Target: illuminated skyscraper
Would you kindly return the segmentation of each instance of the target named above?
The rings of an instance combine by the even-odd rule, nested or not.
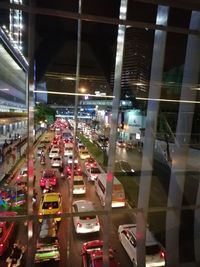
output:
[[[22,15],[22,11],[20,10],[14,9],[10,9],[9,22],[9,29],[10,33],[9,34],[10,40],[14,47],[20,49],[18,50],[22,50]],[[13,4],[22,5],[22,0],[10,0],[10,3]]]

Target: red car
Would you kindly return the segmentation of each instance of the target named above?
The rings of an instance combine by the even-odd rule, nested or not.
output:
[[[47,184],[52,186],[56,186],[57,184],[57,177],[54,170],[50,169],[48,170],[46,170],[42,171],[42,175],[40,181],[40,187],[45,187]]]
[[[96,267],[103,267],[103,241],[101,240],[95,240],[83,244],[82,251],[81,256],[82,254],[82,266],[85,267],[91,267],[89,266]],[[109,251],[109,267],[119,267],[120,265],[118,261],[115,258],[114,252],[112,248],[110,248]]]
[[[1,222],[0,220],[0,256],[4,255],[3,254],[9,246],[9,243],[11,238],[13,234],[15,223],[16,222],[9,222],[3,221]],[[16,216],[17,213],[15,212],[11,212],[7,211],[9,212],[0,212],[0,217],[11,216]]]
[[[68,176],[70,176],[72,171],[72,164],[71,163],[69,164],[65,167],[64,173]],[[80,165],[75,163],[74,166],[74,172],[79,172],[80,175],[82,175],[81,165],[80,167]]]
[[[89,158],[85,161],[85,168],[87,169],[92,167],[96,167],[97,164],[95,159],[91,157]]]

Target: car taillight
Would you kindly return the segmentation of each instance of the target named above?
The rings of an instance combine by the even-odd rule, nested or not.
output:
[[[164,251],[160,251],[160,256],[161,258],[165,258],[165,252]]]
[[[70,168],[67,168],[67,171],[70,171]]]
[[[82,224],[81,223],[77,223],[77,227],[82,227]]]
[[[3,244],[1,242],[0,245],[1,249],[3,246]]]

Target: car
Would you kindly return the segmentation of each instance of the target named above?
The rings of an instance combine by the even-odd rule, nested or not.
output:
[[[80,159],[84,160],[90,158],[90,155],[88,151],[86,150],[81,150],[79,153]]]
[[[0,256],[2,256],[10,245],[10,241],[13,235],[15,224],[15,222],[9,221],[10,222],[4,221],[0,221]],[[18,214],[15,212],[10,211],[6,211],[4,212],[0,212],[0,218],[2,218],[6,216],[10,217],[11,216],[15,216]]]
[[[49,153],[49,157],[50,159],[54,157],[58,157],[59,156],[59,152],[60,152],[59,148],[56,148],[52,147]]]
[[[50,138],[47,136],[46,136],[41,140],[42,141],[40,142],[45,144],[46,143],[50,143]]]
[[[92,240],[94,241],[90,241],[83,244],[81,253],[82,257],[82,267],[103,267],[103,241],[101,240]],[[120,265],[120,264],[116,259],[114,251],[110,246],[109,251],[109,267],[119,267]]]
[[[61,156],[56,156],[52,158],[51,161],[51,166],[54,167],[61,167],[63,165],[63,161]]]
[[[95,181],[93,180],[97,179],[98,176],[101,172],[99,168],[97,167],[90,167],[92,168],[87,168],[86,170],[86,174],[89,181]]]
[[[36,244],[36,251],[34,259],[35,263],[35,264],[44,262],[55,261],[59,261],[60,259],[60,249],[58,240],[57,235],[57,225],[54,219],[52,218],[47,218],[42,221],[42,223],[40,229],[38,238]]]
[[[73,156],[73,147],[64,147],[64,156]]]
[[[86,186],[82,175],[80,175],[80,173],[75,171],[74,173],[73,188],[73,193],[74,195],[85,194],[86,192]]]
[[[136,224],[125,224],[123,225],[119,225],[118,231],[119,239],[121,243],[128,255],[131,261],[137,266],[137,249],[136,228]],[[164,250],[161,245],[156,239],[147,227],[146,230],[146,242],[145,246],[146,252],[146,266],[153,266],[151,267],[158,266],[165,266],[165,254]]]
[[[44,144],[40,144],[37,148],[37,153],[36,151],[37,155],[37,156],[41,156],[42,152],[44,152],[46,148],[46,145]]]
[[[78,149],[79,153],[81,151],[83,151],[87,150],[86,146],[84,144],[80,143],[78,145]]]
[[[124,148],[125,146],[125,142],[122,140],[118,140],[117,142],[117,146],[121,148]]]
[[[42,173],[40,181],[40,187],[44,188],[47,184],[48,184],[52,186],[56,186],[57,184],[57,177],[55,171],[51,169],[47,169],[43,171],[42,172]]]
[[[52,193],[47,193],[43,194],[40,200],[39,208],[38,212],[40,216],[43,215],[49,215],[56,214],[59,216],[54,218],[56,222],[61,220],[61,217],[58,215],[61,215],[62,211],[62,198],[60,193],[54,192],[50,192]],[[39,222],[42,222],[43,220],[43,218],[39,218]]]
[[[68,164],[72,164],[73,163],[73,159],[75,164],[76,163],[77,165],[78,161],[78,158],[73,156],[68,156],[67,161]]]
[[[69,177],[70,175],[71,177],[72,170],[72,166],[73,168],[72,163],[71,163],[69,164],[65,167],[64,173]],[[74,163],[74,171],[79,172],[80,175],[82,175],[82,171],[81,167],[78,163]]]
[[[60,142],[58,138],[57,140],[54,136],[54,138],[51,142],[52,147],[54,145],[59,145],[59,141]]]
[[[23,182],[21,181],[26,182],[27,182],[28,174],[28,168],[27,167],[23,167],[20,171],[18,176],[16,178],[17,182]]]
[[[85,165],[84,163],[86,170],[87,168],[96,167],[97,163],[95,159],[91,157],[89,158],[85,161]]]
[[[100,230],[100,226],[98,216],[94,214],[90,215],[81,215],[73,217],[73,220],[76,233],[81,234],[88,233],[99,232]],[[93,212],[95,211],[94,206],[92,202],[87,200],[78,200],[73,203],[73,212]]]
[[[116,173],[122,173],[130,175],[133,175],[135,171],[134,170],[127,161],[121,160],[115,162],[114,171]]]

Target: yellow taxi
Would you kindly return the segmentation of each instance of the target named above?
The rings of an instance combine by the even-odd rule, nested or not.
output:
[[[81,150],[79,153],[80,159],[84,160],[90,158],[91,157],[88,151],[86,150]]]
[[[61,216],[60,218],[59,215],[62,213],[62,197],[60,193],[54,192],[50,192],[52,193],[47,193],[43,194],[40,201],[39,210],[39,215],[48,215],[57,214],[59,216],[58,217],[53,218],[57,221],[59,221],[61,220]],[[41,218],[40,217],[39,222],[42,222],[43,219]]]

